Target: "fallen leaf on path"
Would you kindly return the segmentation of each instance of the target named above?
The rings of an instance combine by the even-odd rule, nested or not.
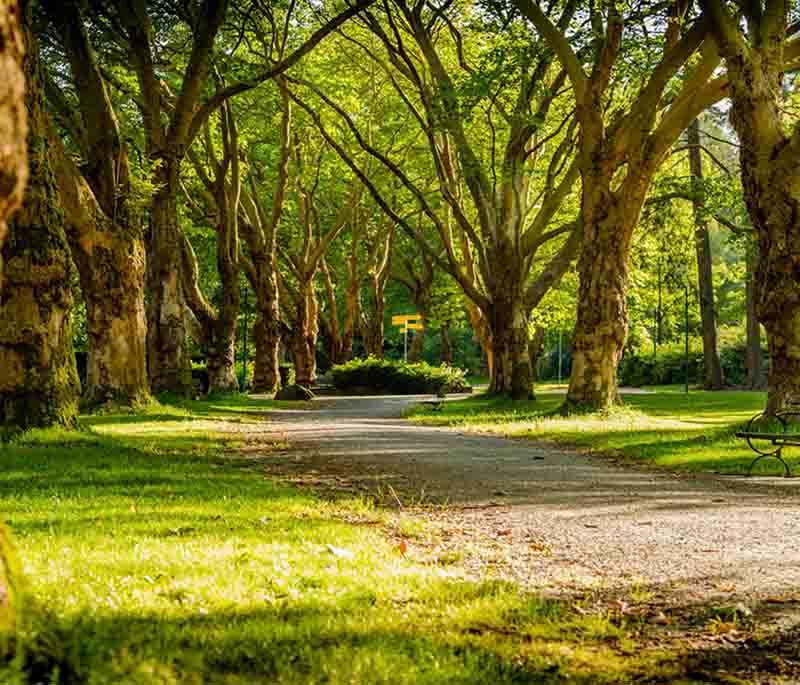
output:
[[[504,528],[506,529],[501,529],[497,531],[497,535],[500,536],[510,536],[514,533],[513,532],[511,528]]]
[[[401,540],[398,546],[398,550],[401,555],[405,556],[407,552],[407,544],[405,540]]]

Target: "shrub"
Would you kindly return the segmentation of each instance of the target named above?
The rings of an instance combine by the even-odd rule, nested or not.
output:
[[[620,363],[618,374],[621,385],[636,387],[655,385],[666,385],[679,384],[685,382],[685,352],[683,344],[674,343],[661,347],[655,356],[651,353],[626,353]],[[726,382],[731,385],[740,385],[744,383],[746,376],[745,360],[746,352],[744,345],[738,342],[734,344],[721,346],[720,357]],[[704,362],[702,350],[702,341],[698,339],[690,339],[689,362],[689,383],[694,384],[702,384],[704,380]]]
[[[368,357],[332,367],[330,373],[334,387],[339,391],[353,393],[424,394],[429,393],[462,392],[470,390],[465,378],[465,371],[445,365],[433,366],[423,362],[415,363],[408,363]]]

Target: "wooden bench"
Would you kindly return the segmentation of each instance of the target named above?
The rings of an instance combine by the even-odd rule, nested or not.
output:
[[[763,413],[755,416],[749,421],[745,430],[735,433],[736,437],[747,441],[750,448],[758,455],[751,463],[748,469],[747,476],[752,475],[753,468],[760,460],[771,457],[776,459],[784,466],[784,477],[791,477],[792,473],[789,466],[783,457],[783,450],[788,447],[800,447],[800,432],[789,432],[790,423],[800,422],[800,407],[793,408],[781,412],[771,417],[766,417]],[[767,432],[757,430],[758,424],[766,420],[773,421],[779,425],[779,430]]]

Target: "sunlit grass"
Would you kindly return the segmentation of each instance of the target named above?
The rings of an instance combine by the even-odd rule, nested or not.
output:
[[[1,683],[181,684],[186,683],[623,683],[658,676],[669,679],[674,667],[672,658],[647,649],[633,649],[629,629],[602,615],[583,615],[564,604],[530,595],[507,583],[465,581],[458,555],[438,563],[415,561],[416,538],[427,535],[427,525],[407,514],[395,518],[362,498],[326,501],[269,480],[256,460],[236,457],[235,446],[255,433],[268,435],[268,425],[259,422],[272,403],[235,398],[229,400],[152,406],[138,412],[83,417],[81,431],[33,431],[1,447],[0,493],[4,515],[14,530],[35,604],[24,616],[17,663],[0,667]]]
[[[563,443],[598,453],[620,456],[666,468],[738,474],[745,472],[755,456],[746,443],[734,436],[749,420],[763,409],[765,397],[764,393],[735,391],[719,392],[692,391],[688,395],[673,391],[624,396],[624,407],[602,416],[583,415],[564,417],[553,415],[563,400],[562,396],[541,394],[535,402],[519,402],[482,396],[448,403],[437,413],[423,407],[413,409],[410,413],[412,419],[423,424],[457,427],[461,430],[498,433],[508,436]],[[764,460],[757,467],[757,473],[783,473],[777,461]],[[786,450],[787,461],[800,472],[800,449]]]

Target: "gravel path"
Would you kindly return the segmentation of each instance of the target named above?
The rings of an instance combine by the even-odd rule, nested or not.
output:
[[[749,603],[766,600],[787,602],[787,594],[797,600],[800,583],[800,480],[676,476],[623,466],[552,446],[414,425],[400,418],[403,409],[421,398],[326,398],[317,411],[276,411],[271,414],[272,426],[288,440],[291,448],[268,460],[270,469],[292,480],[319,486],[397,494],[404,506],[443,501],[449,505],[432,511],[441,528],[435,553],[457,552],[470,571],[478,576],[503,575],[533,587],[561,592],[566,590],[633,591],[640,587],[678,603],[713,598]]]

